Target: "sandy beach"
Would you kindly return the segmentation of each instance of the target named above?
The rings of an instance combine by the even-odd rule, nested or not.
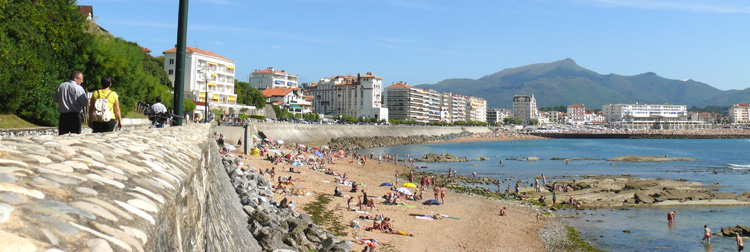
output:
[[[379,164],[377,160],[370,160],[363,166],[350,158],[336,159],[336,164],[326,165],[340,174],[345,174],[350,180],[365,184],[361,189],[367,192],[369,198],[375,198],[375,208],[369,212],[370,217],[380,214],[391,219],[393,229],[414,235],[410,236],[391,234],[375,230],[369,231],[347,227],[342,231],[348,234],[339,238],[353,242],[352,251],[360,251],[366,247],[357,241],[355,237],[376,239],[383,244],[377,251],[544,251],[544,244],[540,237],[539,232],[552,218],[543,217],[537,222],[535,211],[527,208],[513,206],[502,201],[448,191],[443,205],[422,205],[422,201],[403,201],[409,206],[385,205],[381,197],[389,191],[390,187],[378,187],[382,183],[395,181],[396,170],[401,174],[408,174],[410,170],[402,165],[397,166],[392,161]],[[331,197],[332,201],[327,206],[342,225],[349,226],[352,220],[357,220],[362,227],[373,226],[373,222],[357,218],[366,214],[347,210],[347,198],[352,196],[352,208],[357,208],[357,197],[362,195],[362,191],[355,193],[349,192],[350,186],[336,184],[334,177],[311,169],[311,166],[293,166],[302,173],[288,172],[290,164],[279,164],[275,166],[276,176],[292,176],[294,186],[303,188],[310,195],[300,196],[274,194],[276,201],[280,201],[285,197],[294,202],[295,210],[306,214],[304,206],[316,200],[316,196],[320,194],[332,195],[336,186],[340,188],[346,197]],[[264,157],[256,156],[247,156],[242,162],[250,165],[251,169],[271,169],[274,165]],[[411,215],[433,215],[439,213],[453,218],[430,220],[418,219]],[[425,200],[434,198],[431,190],[422,192]],[[500,216],[499,212],[503,207],[507,207],[507,216]],[[396,184],[400,185],[408,181],[402,177]],[[290,152],[293,150],[281,147],[281,151]],[[475,138],[467,141],[486,140]],[[270,179],[270,175],[264,175]]]

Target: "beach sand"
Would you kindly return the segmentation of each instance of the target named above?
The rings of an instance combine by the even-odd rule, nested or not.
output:
[[[361,251],[365,246],[356,241],[354,237],[373,238],[387,245],[379,247],[377,251],[545,251],[544,246],[538,231],[551,219],[543,218],[537,223],[535,211],[525,208],[513,206],[500,201],[483,197],[456,193],[449,190],[445,198],[446,205],[423,206],[421,201],[405,201],[411,208],[392,205],[384,205],[382,199],[375,199],[375,207],[368,215],[373,216],[381,214],[392,219],[393,228],[413,235],[413,237],[385,233],[381,231],[369,231],[347,227],[344,231],[347,235],[339,238],[351,241],[354,245],[351,251]],[[289,176],[303,181],[293,182],[297,186],[301,186],[311,193],[309,196],[287,196],[289,201],[295,201],[295,210],[306,213],[303,206],[315,200],[317,194],[333,195],[335,185],[339,187],[347,197],[334,197],[327,207],[332,210],[340,223],[347,226],[355,219],[363,226],[372,226],[373,222],[356,218],[365,214],[346,210],[346,198],[353,195],[352,207],[356,208],[357,198],[363,193],[350,193],[351,186],[337,185],[333,176],[312,170],[309,166],[295,166],[302,174],[288,172],[289,164],[284,170],[280,164],[275,167],[277,176]],[[339,160],[335,160],[336,164],[327,166],[341,174],[346,173],[350,180],[364,183],[366,187],[360,187],[367,192],[369,198],[381,197],[388,192],[389,187],[378,187],[382,182],[394,183],[396,170],[403,174],[408,174],[408,168],[383,161],[381,165],[375,160],[369,160],[365,166],[349,163],[353,159],[346,158]],[[272,163],[257,156],[250,156],[242,161],[257,170],[271,168]],[[438,213],[459,219],[422,220],[417,219],[409,214],[432,215]],[[431,190],[423,192],[425,200],[434,198]],[[507,216],[499,216],[499,209],[507,207]],[[275,193],[275,200],[279,201],[285,197]],[[402,177],[397,185],[407,182]]]

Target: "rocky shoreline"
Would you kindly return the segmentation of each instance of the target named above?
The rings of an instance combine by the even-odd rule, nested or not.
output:
[[[684,161],[699,161],[698,159],[685,157],[672,157],[672,158],[664,156],[639,156],[630,155],[626,156],[621,156],[608,159],[606,161],[623,162],[663,162]]]
[[[461,133],[444,134],[437,136],[428,136],[424,135],[401,137],[384,136],[368,137],[343,137],[331,139],[328,145],[331,149],[336,150],[340,149],[347,150],[354,150],[378,147],[399,145],[422,144],[439,141],[447,141],[459,138],[471,136],[471,132],[465,131]]]
[[[308,251],[312,249],[316,251],[351,251],[352,243],[348,241],[342,241],[335,235],[328,233],[314,223],[310,216],[297,213],[287,208],[277,208],[273,203],[273,194],[270,187],[271,182],[260,174],[244,172],[241,168],[236,165],[237,160],[232,160],[225,157],[222,161],[225,169],[247,215],[248,219],[248,228],[264,251],[274,251],[278,249],[284,249],[298,251]]]

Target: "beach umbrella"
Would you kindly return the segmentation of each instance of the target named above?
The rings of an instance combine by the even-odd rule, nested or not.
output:
[[[323,149],[331,149],[326,145],[324,145],[319,148]]]
[[[271,138],[265,138],[264,141],[268,141],[269,142],[274,140]]]
[[[318,147],[313,147],[313,149],[317,150],[321,149]]]
[[[390,183],[383,183],[381,184],[379,185],[381,186],[394,186]]]
[[[318,157],[323,158],[324,157],[322,153],[318,152],[313,153]]]
[[[397,191],[401,193],[408,194],[406,195],[411,195],[413,194],[409,189],[401,187],[402,188],[398,188]]]
[[[441,203],[439,201],[435,200],[428,200],[424,202],[423,201],[423,205],[441,205]]]
[[[282,140],[277,140],[276,142],[281,145],[282,144],[284,144],[284,141]]]
[[[259,138],[255,135],[252,135],[253,140],[254,139],[258,139]]]
[[[291,165],[294,166],[303,166],[304,164],[298,161],[293,162]]]
[[[277,154],[281,154],[281,152],[279,150],[275,149],[268,149],[267,152],[271,152]]]
[[[417,186],[415,184],[411,183],[404,183],[402,186],[404,187],[417,188]]]
[[[298,144],[298,147],[301,148],[305,148],[306,150],[307,146],[302,144]]]

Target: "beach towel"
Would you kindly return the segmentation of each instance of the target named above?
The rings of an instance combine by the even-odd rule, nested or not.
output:
[[[352,211],[354,211],[358,213],[370,214],[368,213],[370,212],[357,210],[356,209],[352,209]]]
[[[400,204],[397,206],[401,207],[412,208],[418,208],[416,206],[412,206]]]
[[[460,220],[460,218],[455,217],[451,217],[447,215],[442,215],[443,217],[449,219]]]

